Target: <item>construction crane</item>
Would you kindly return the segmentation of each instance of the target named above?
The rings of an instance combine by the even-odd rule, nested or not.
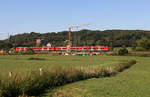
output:
[[[68,45],[69,51],[68,49],[68,54],[71,55],[71,48],[70,50],[71,46],[71,29],[75,28],[79,28],[83,26],[87,26],[91,24],[80,24],[82,25],[74,26],[69,26],[68,29],[69,29],[68,32]]]

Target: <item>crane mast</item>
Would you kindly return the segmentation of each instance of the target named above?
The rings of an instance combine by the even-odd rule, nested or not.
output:
[[[74,26],[69,26],[68,29],[68,42],[69,40],[68,45],[68,55],[71,55],[71,43],[72,45],[71,40],[71,30],[74,28],[79,28],[83,26],[87,26],[91,24],[80,24],[82,25]]]

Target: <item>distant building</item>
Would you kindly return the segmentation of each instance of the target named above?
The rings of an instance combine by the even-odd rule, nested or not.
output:
[[[48,42],[47,47],[51,47],[51,44],[49,43]]]
[[[39,47],[41,43],[41,39],[37,39],[36,42],[36,47]]]

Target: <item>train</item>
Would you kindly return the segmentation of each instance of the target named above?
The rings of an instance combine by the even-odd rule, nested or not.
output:
[[[66,51],[68,48],[72,50],[73,51],[108,51],[109,49],[109,47],[107,46],[86,46],[80,47],[82,46],[78,47],[16,47],[16,51],[26,51],[30,48],[34,50],[35,51]]]

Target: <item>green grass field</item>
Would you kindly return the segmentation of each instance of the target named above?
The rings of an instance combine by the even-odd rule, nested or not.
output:
[[[88,67],[88,66],[92,67],[96,67],[109,66],[116,65],[123,61],[124,60],[128,60],[133,59],[137,60],[137,64],[132,67],[129,69],[113,77],[99,78],[95,78],[83,81],[81,81],[66,85],[58,88],[54,90],[47,93],[45,94],[49,97],[49,95],[53,94],[53,97],[149,97],[150,93],[150,76],[149,78],[150,72],[150,62],[149,57],[145,57],[115,56],[64,56],[60,56],[40,55],[7,55],[5,56],[0,56],[0,78],[3,79],[8,78],[8,72],[11,71],[14,73],[21,74],[25,75],[31,71],[37,71],[41,67],[44,69],[50,69],[54,67],[59,68],[59,67],[78,66]],[[32,57],[33,58],[42,58],[46,60],[29,60],[27,59]]]
[[[0,56],[0,69],[1,73],[0,76],[4,78],[7,78],[10,71],[14,73],[21,74],[23,75],[28,73],[32,71],[38,71],[40,67],[41,68],[46,69],[50,69],[54,67],[58,68],[61,67],[76,66],[89,67],[87,66],[93,67],[110,66],[118,64],[119,62],[123,60],[127,60],[127,58],[121,57],[116,58],[118,57],[101,56],[71,56],[73,57],[67,56],[59,56],[41,55],[2,55],[4,56]],[[28,58],[42,58],[46,60],[28,60]]]
[[[150,95],[150,58],[142,57],[136,57],[137,63],[136,65],[135,65],[131,68],[113,77],[101,78],[96,79],[96,78],[83,81],[77,82],[63,86],[53,91],[53,97],[91,97],[149,97]],[[114,58],[122,58],[120,57],[111,57]],[[130,58],[132,57],[127,57]],[[48,93],[47,95],[49,95]]]

